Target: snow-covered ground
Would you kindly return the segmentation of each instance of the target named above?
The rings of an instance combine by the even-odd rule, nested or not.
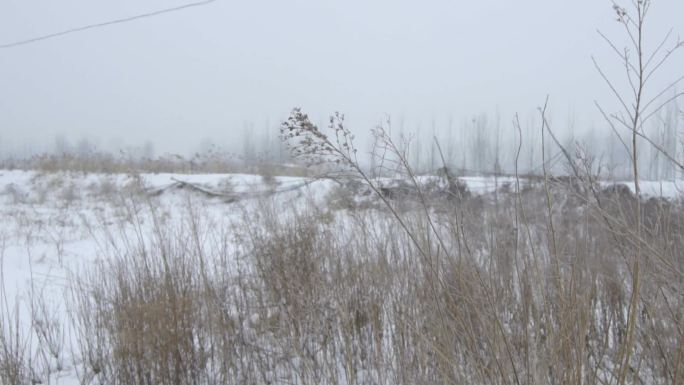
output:
[[[152,232],[152,212],[171,226],[179,225],[188,215],[188,210],[199,210],[206,226],[227,228],[234,222],[241,220],[254,200],[248,198],[264,195],[275,189],[284,192],[274,195],[280,204],[291,206],[303,200],[299,197],[323,198],[330,181],[310,183],[300,178],[279,177],[268,179],[253,175],[180,175],[166,174],[116,175],[68,173],[42,174],[37,172],[15,171],[0,171],[0,265],[2,269],[0,296],[3,320],[6,326],[17,317],[24,330],[31,329],[32,306],[40,306],[39,298],[44,299],[49,314],[44,314],[64,325],[70,324],[65,305],[79,273],[110,252],[110,239],[118,239],[133,231],[140,223],[147,227],[142,233]],[[53,384],[79,384],[73,363],[80,359],[71,356],[69,345],[69,331],[64,329],[63,354],[59,362],[53,362]],[[221,195],[212,197],[192,188],[182,187],[179,180]],[[240,197],[238,201],[230,202],[230,196]],[[27,344],[35,346],[38,342],[29,340]]]
[[[181,222],[188,210],[201,210],[207,226],[227,228],[236,221],[243,220],[253,201],[252,197],[271,196],[282,207],[323,203],[326,195],[336,184],[328,180],[313,180],[295,177],[264,178],[260,176],[239,174],[225,175],[148,174],[128,175],[65,173],[42,174],[37,172],[0,170],[0,262],[2,269],[1,302],[4,320],[19,315],[24,328],[31,328],[30,317],[32,299],[45,298],[52,316],[68,324],[65,302],[79,273],[107,254],[107,234],[122,234],[135,225],[131,217],[136,217],[138,223],[152,223],[147,205],[154,208],[156,215],[172,223]],[[678,199],[684,196],[684,182],[644,182],[640,184],[644,195]],[[71,356],[71,349],[65,347],[60,365],[55,365],[52,384],[79,384],[73,363],[79,358]],[[499,186],[516,184],[514,178],[464,177],[463,180],[474,194],[492,193]],[[69,332],[65,331],[64,344],[68,346]],[[631,182],[620,182],[632,188]]]

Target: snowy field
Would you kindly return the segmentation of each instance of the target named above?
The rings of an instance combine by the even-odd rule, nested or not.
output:
[[[74,282],[78,281],[79,272],[87,270],[106,255],[110,255],[117,242],[125,243],[128,235],[147,235],[152,233],[153,221],[160,218],[169,226],[180,226],[189,216],[189,210],[197,210],[210,227],[228,229],[250,211],[251,196],[258,197],[274,189],[289,191],[277,195],[277,201],[283,205],[296,205],[299,197],[321,197],[330,184],[323,180],[310,185],[300,178],[279,177],[265,183],[262,177],[251,175],[177,175],[171,174],[127,175],[107,175],[68,173],[44,174],[20,171],[0,171],[0,212],[3,219],[0,231],[0,261],[2,265],[2,313],[8,320],[18,316],[23,328],[31,328],[31,317],[35,307],[43,305],[43,298],[48,307],[46,315],[66,326],[69,322],[65,302],[75,288]],[[79,384],[73,365],[79,358],[73,357],[68,346],[71,342],[68,328],[60,332],[63,356],[51,363],[55,384]],[[236,202],[220,197],[211,198],[200,191],[180,187],[178,181],[184,181],[223,194],[240,198]],[[34,348],[40,341],[23,341]],[[148,228],[136,229],[141,224]]]
[[[50,337],[60,353],[42,358],[34,352],[36,365],[51,373],[50,383],[70,385],[82,383],[87,376],[77,368],[83,359],[73,347],[75,336],[69,326],[71,314],[67,311],[67,304],[79,289],[80,275],[108,256],[116,254],[118,247],[153,232],[158,220],[168,227],[181,227],[187,225],[188,218],[201,217],[201,228],[220,229],[226,238],[221,245],[240,250],[240,225],[249,222],[255,207],[263,197],[284,211],[299,207],[305,211],[314,206],[325,211],[327,195],[337,186],[333,181],[290,177],[265,178],[253,175],[202,175],[168,174],[115,175],[67,173],[44,174],[25,171],[0,171],[0,212],[2,216],[0,231],[0,261],[2,265],[2,310],[5,327],[15,321],[24,329],[35,328],[37,320],[61,322],[63,326]],[[676,200],[683,196],[684,183],[643,181],[641,188],[645,196]],[[516,184],[513,178],[466,177],[462,179],[473,193],[481,195],[495,191],[497,186]],[[39,337],[34,336],[19,342],[35,350],[40,343]],[[40,372],[36,377],[46,381]]]

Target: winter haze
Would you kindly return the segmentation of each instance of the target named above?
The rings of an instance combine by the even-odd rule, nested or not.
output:
[[[0,0],[0,385],[276,385],[545,385],[684,385],[684,48],[684,0],[481,0],[477,1],[177,0]]]
[[[619,84],[624,84],[620,62],[595,30],[599,29],[622,46],[626,43],[609,1],[579,0],[573,2],[540,0],[504,1],[316,1],[312,0],[235,2],[219,0],[208,5],[138,21],[105,27],[12,48],[0,49],[0,148],[5,152],[51,150],[58,136],[73,142],[86,138],[105,150],[152,141],[157,152],[190,153],[203,141],[240,148],[245,128],[275,135],[277,127],[293,107],[300,106],[321,122],[333,111],[344,112],[355,131],[365,132],[389,114],[411,131],[437,126],[437,131],[445,131],[450,118],[457,123],[480,114],[499,115],[503,130],[513,130],[509,122],[517,111],[525,120],[543,103],[547,94],[551,96],[551,115],[561,130],[571,117],[579,130],[602,125],[593,103],[596,98],[611,112],[618,107],[590,60],[592,53]],[[7,0],[0,2],[0,45],[72,28],[184,4],[180,1]],[[672,27],[681,32],[684,1],[664,0],[653,7],[650,34],[652,47]],[[679,57],[661,71],[659,79],[671,81],[683,64]]]

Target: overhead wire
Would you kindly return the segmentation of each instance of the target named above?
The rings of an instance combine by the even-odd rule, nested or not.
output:
[[[5,49],[34,43],[62,36],[108,26],[135,21],[141,19],[153,17],[190,8],[204,6],[219,0],[203,0],[198,2],[189,3],[178,6],[145,13],[123,18],[82,26],[44,35],[4,44],[0,44],[0,49]]]

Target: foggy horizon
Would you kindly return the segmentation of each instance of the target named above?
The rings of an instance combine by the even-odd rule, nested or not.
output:
[[[518,112],[524,124],[537,115],[536,109],[550,96],[550,116],[561,136],[570,120],[578,134],[595,128],[600,135],[610,133],[593,103],[597,99],[607,111],[616,111],[619,105],[591,62],[592,54],[616,84],[625,84],[623,65],[595,30],[599,29],[621,46],[626,44],[610,2],[584,0],[568,3],[528,0],[514,4],[488,1],[460,5],[442,0],[418,3],[408,1],[348,2],[297,1],[293,2],[257,1],[239,5],[220,0],[210,4],[160,16],[90,30],[17,47],[0,49],[0,149],[3,154],[51,151],[60,139],[74,144],[85,139],[105,151],[154,143],[154,153],[192,153],[208,142],[230,150],[242,148],[245,132],[252,132],[256,141],[265,135],[277,136],[277,128],[293,107],[301,107],[317,122],[325,122],[328,115],[336,110],[345,114],[350,128],[364,138],[367,131],[390,115],[395,124],[401,121],[405,131],[431,138],[433,129],[439,136],[484,114],[492,121],[500,118],[500,130],[513,135],[512,116]],[[181,1],[91,3],[81,0],[52,2],[44,1],[11,1],[0,4],[0,45],[62,30],[185,4]],[[684,14],[684,2],[656,2],[650,16],[647,42],[653,49],[671,27],[675,37],[683,28],[676,15]],[[662,69],[650,90],[655,90],[680,75],[682,57],[676,57]]]

